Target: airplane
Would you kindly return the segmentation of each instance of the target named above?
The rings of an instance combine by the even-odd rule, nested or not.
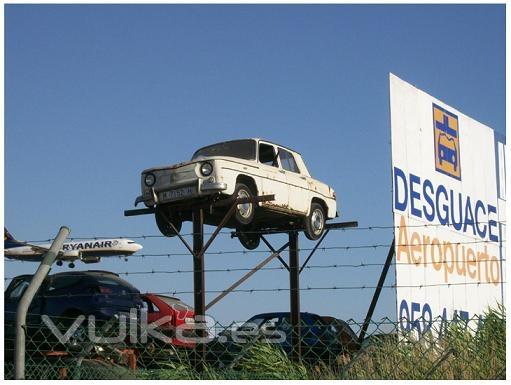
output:
[[[64,261],[69,262],[69,268],[75,268],[74,261],[79,260],[84,263],[98,263],[102,257],[121,256],[128,256],[133,254],[142,249],[142,245],[138,244],[131,240],[120,238],[113,239],[98,239],[64,243],[57,256],[57,265],[62,266]],[[4,226],[4,256],[8,258],[24,261],[38,262],[42,261],[42,257],[49,249],[52,244],[46,244],[36,245],[21,241],[16,240]]]

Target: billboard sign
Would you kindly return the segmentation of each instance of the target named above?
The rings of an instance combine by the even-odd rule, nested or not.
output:
[[[431,328],[432,319],[469,319],[502,302],[501,223],[505,221],[499,210],[499,200],[497,184],[496,145],[493,130],[391,74],[390,87],[393,191],[393,209],[395,232],[397,310],[402,329],[423,333]]]

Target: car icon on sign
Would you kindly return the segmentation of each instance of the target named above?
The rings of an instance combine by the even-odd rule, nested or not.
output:
[[[456,172],[458,166],[458,158],[456,145],[454,139],[450,137],[443,133],[440,133],[438,139],[438,159],[441,166],[443,161],[450,163],[453,167]]]

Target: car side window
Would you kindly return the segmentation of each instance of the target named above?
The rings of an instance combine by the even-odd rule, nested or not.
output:
[[[274,330],[278,327],[280,323],[279,321],[280,321],[279,317],[273,317],[268,319],[267,319],[261,327],[262,328],[266,330]]]
[[[276,167],[278,167],[277,156],[276,152],[275,154],[275,149],[272,145],[261,143],[259,145],[259,162],[266,165]]]
[[[29,285],[29,281],[23,280],[21,280],[11,291],[9,294],[9,300],[15,301],[21,298],[26,289]]]
[[[288,151],[281,148],[279,148],[279,155],[282,166],[282,168],[288,171],[294,172],[296,173],[300,173],[300,171],[295,160],[293,154]]]
[[[160,312],[160,310],[155,304],[150,301],[146,299],[144,299],[143,302],[145,308],[147,309],[148,313],[151,313]]]

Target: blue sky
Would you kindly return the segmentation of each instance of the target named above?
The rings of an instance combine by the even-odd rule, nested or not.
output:
[[[35,240],[53,238],[60,225],[69,225],[74,237],[158,234],[152,217],[123,217],[123,210],[131,208],[139,190],[139,174],[144,168],[187,160],[198,147],[231,138],[264,137],[300,151],[313,176],[331,185],[337,192],[342,220],[358,220],[361,226],[392,225],[388,73],[393,73],[503,134],[505,130],[505,5],[451,5],[333,5],[327,6],[127,5],[5,5],[5,224],[18,239]],[[374,291],[366,290],[303,291],[302,310],[362,321]],[[212,308],[210,314],[223,323],[245,319],[259,312],[288,310],[289,292],[233,293]],[[301,275],[301,286],[375,286],[382,266],[359,268],[310,269]],[[192,257],[110,259],[89,267],[121,272],[192,269]],[[320,251],[311,261],[311,265],[383,263],[388,249],[382,247],[373,249]],[[192,274],[143,274],[123,276],[143,291],[192,291]],[[332,232],[324,246],[391,244],[392,230]],[[213,269],[252,267],[265,257],[264,253],[207,255],[206,268]],[[288,278],[284,270],[259,272],[240,288],[286,288]],[[184,247],[175,239],[141,239],[146,254],[185,252]],[[207,290],[221,290],[241,276],[243,272],[207,273]],[[395,299],[392,290],[385,290],[374,316],[395,318]],[[36,270],[35,263],[4,262],[6,278]],[[241,245],[222,234],[211,250],[242,250]],[[183,300],[193,303],[191,294],[182,294]],[[302,236],[301,247],[312,247]],[[386,284],[395,282],[391,273]],[[276,246],[284,240],[275,237]]]

